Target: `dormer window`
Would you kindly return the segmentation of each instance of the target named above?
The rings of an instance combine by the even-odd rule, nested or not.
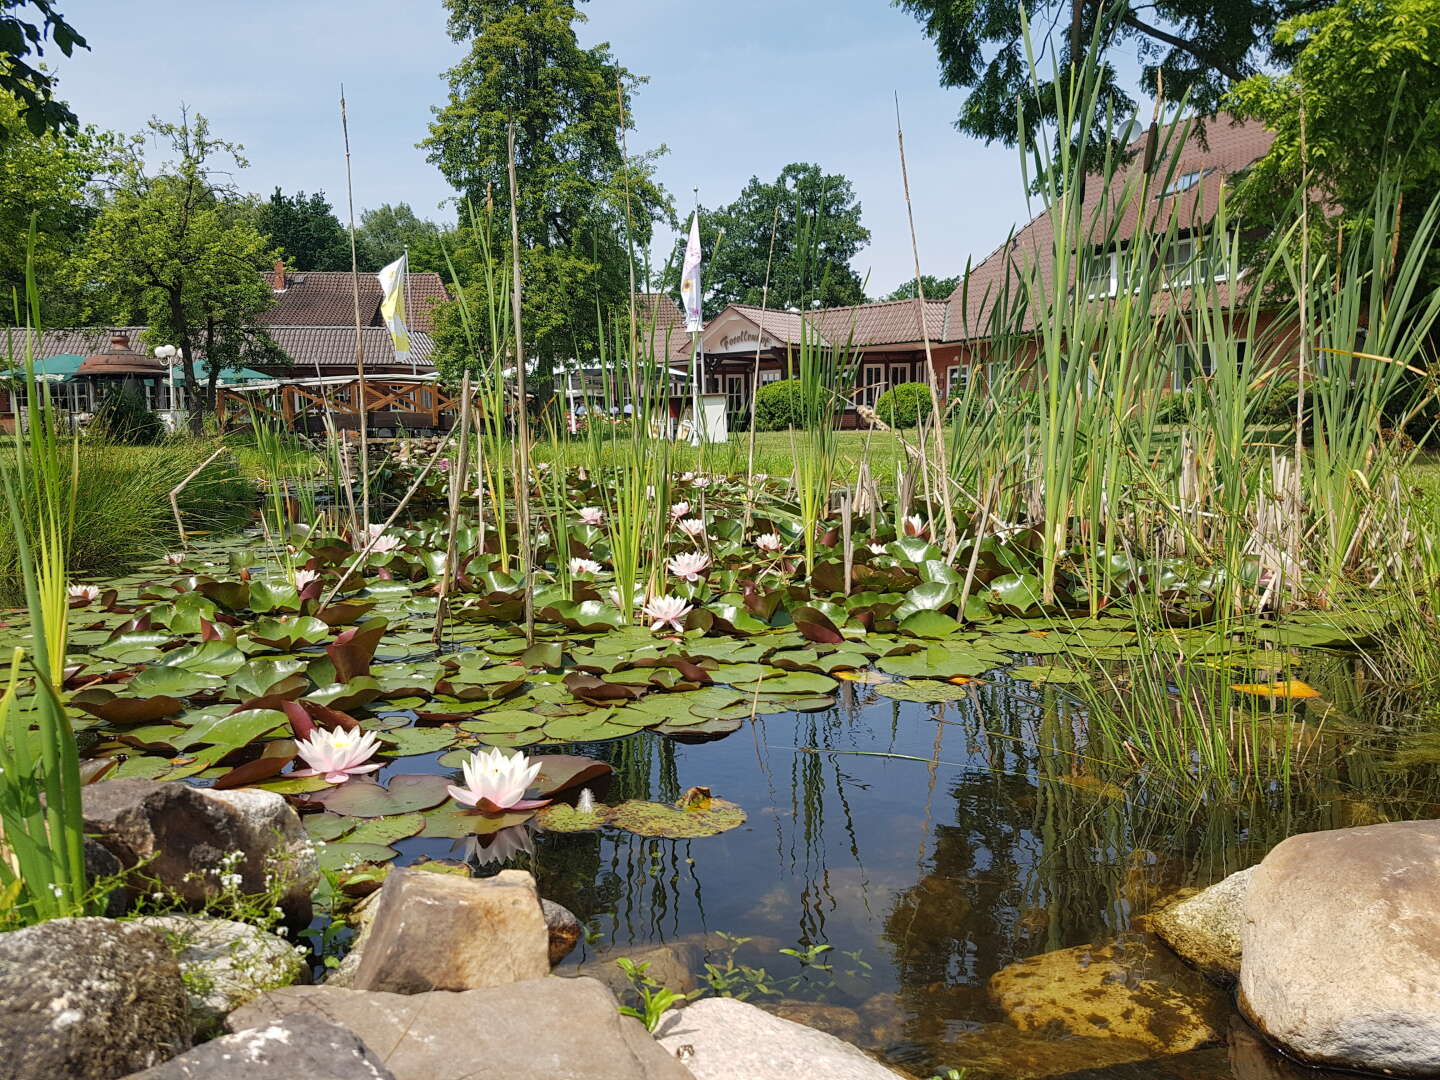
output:
[[[1164,198],[1182,193],[1194,187],[1206,176],[1212,173],[1216,170],[1212,167],[1205,169],[1199,169],[1186,172],[1176,177],[1161,193],[1157,198]]]

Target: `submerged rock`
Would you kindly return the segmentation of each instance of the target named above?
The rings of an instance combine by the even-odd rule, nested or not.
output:
[[[1149,928],[1185,960],[1212,979],[1227,984],[1238,978],[1241,964],[1241,934],[1246,891],[1255,866],[1230,875],[1221,881],[1195,894],[1164,906],[1149,915]]]
[[[395,1080],[395,1076],[353,1031],[318,1017],[297,1015],[285,1017],[258,1028],[220,1037],[195,1048],[163,1064],[133,1075],[126,1080],[255,1080],[267,1077],[313,1080]]]
[[[278,936],[242,922],[184,915],[147,917],[136,921],[160,934],[175,953],[196,1025],[202,1032],[218,1030],[228,1012],[266,990],[308,980],[308,968],[292,944]]]
[[[1011,1080],[1035,1080],[1154,1059],[1155,1051],[1150,1045],[1130,1039],[1111,1037],[1053,1037],[1047,1033],[1022,1030],[1005,1023],[989,1023],[960,1037],[928,1044],[928,1054],[940,1067]]]
[[[759,1007],[771,1014],[830,1034],[847,1042],[858,1045],[870,1043],[868,1028],[855,1010],[842,1006],[796,1000],[782,1000],[775,1002],[755,1002]]]
[[[502,1077],[506,1080],[694,1080],[672,1055],[654,1041],[637,1020],[619,1015],[615,997],[594,980],[544,978],[478,990],[458,992],[437,991],[406,995],[323,986],[283,988],[261,996],[232,1014],[227,1024],[233,1032],[265,1027],[294,1015],[320,1015],[357,1033],[399,1080],[475,1080],[479,1077]]]
[[[703,969],[704,953],[697,945],[686,942],[673,942],[668,944],[612,949],[587,960],[573,969],[561,969],[556,973],[565,976],[587,976],[598,980],[618,996],[625,997],[631,988],[631,982],[617,964],[617,960],[625,958],[637,965],[647,965],[645,975],[659,986],[683,995],[696,988],[696,973]]]
[[[1269,1040],[1308,1063],[1420,1076],[1440,1074],[1440,821],[1416,821],[1305,834],[1286,839],[1267,855],[1251,878],[1244,904],[1240,998],[1241,1009]]]
[[[440,990],[464,991],[542,978],[549,972],[549,935],[533,877],[526,871],[506,870],[490,878],[478,879],[398,869],[392,870],[374,902],[371,923],[349,984],[356,989],[406,994]]]
[[[568,908],[547,899],[542,899],[541,903],[548,934],[548,959],[551,967],[560,962],[576,947],[583,930],[578,919]]]
[[[268,893],[274,880],[282,883],[278,904],[292,930],[306,927],[312,915],[312,891],[319,881],[318,858],[297,814],[280,794],[254,789],[215,791],[177,782],[159,782],[138,778],[121,778],[83,787],[84,829],[126,869],[134,868],[140,889],[161,888],[186,905],[200,908],[227,890],[221,877],[239,874],[237,891],[249,895]]]
[[[180,968],[166,942],[152,929],[102,918],[66,918],[0,935],[0,1077],[6,1080],[108,1080],[157,1064],[192,1045],[192,1025]]]
[[[1225,997],[1150,936],[1128,934],[1107,945],[1078,947],[1042,954],[1014,963],[992,975],[988,986],[991,996],[1018,1029],[1069,1033],[1077,1037],[1121,1039],[1149,1047],[1156,1054],[1180,1053],[1221,1039],[1229,1007]]]
[[[836,1037],[782,1018],[733,998],[706,998],[684,1009],[667,1013],[654,1034],[659,1044],[676,1057],[696,1080],[843,1080],[895,1080],[896,1072]]]

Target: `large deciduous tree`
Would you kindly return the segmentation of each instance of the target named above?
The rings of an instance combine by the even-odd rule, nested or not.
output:
[[[43,57],[47,37],[68,58],[76,46],[89,49],[87,43],[56,9],[53,0],[0,0],[0,93],[13,98],[19,103],[19,115],[32,135],[39,136],[48,131],[76,128],[78,120],[68,106],[54,97],[55,75],[30,62],[32,54],[37,62]],[[33,23],[27,9],[33,9],[40,21]],[[9,130],[0,130],[0,141],[8,137]]]
[[[1327,0],[1044,0],[1025,6],[1011,0],[893,0],[894,4],[915,15],[937,47],[942,85],[968,90],[955,126],[962,132],[1011,146],[1020,134],[1016,103],[1026,101],[1021,116],[1026,144],[1032,142],[1040,126],[1056,118],[1051,62],[1042,55],[1034,83],[1026,52],[1022,7],[1026,11],[1036,53],[1046,44],[1056,49],[1060,79],[1067,80],[1072,66],[1096,40],[1105,51],[1099,59],[1099,103],[1093,135],[1104,141],[1106,110],[1123,117],[1135,110],[1136,102],[1120,81],[1116,60],[1139,61],[1139,91],[1152,98],[1158,83],[1167,102],[1182,102],[1203,113],[1213,113],[1230,87],[1264,68],[1287,64],[1294,54],[1294,44],[1271,37],[1276,26],[1286,18],[1327,6]]]
[[[192,431],[201,431],[204,411],[213,409],[218,373],[223,366],[272,358],[275,349],[256,321],[273,302],[269,279],[263,275],[276,253],[254,226],[251,207],[239,198],[215,163],[227,158],[243,169],[242,147],[213,137],[203,116],[183,114],[179,124],[151,120],[146,135],[173,158],[149,172],[139,154],[145,137],[137,137],[133,153],[119,170],[114,189],[89,232],[76,272],[94,286],[112,293],[148,322],[150,342],[177,345],[189,400]],[[204,391],[195,357],[202,348],[207,356]]]
[[[349,234],[339,221],[323,191],[307,195],[303,190],[287,196],[278,186],[268,200],[257,205],[255,222],[257,229],[279,247],[295,269],[303,271],[349,271],[352,264]],[[372,269],[364,251],[358,252],[361,269]]]
[[[840,174],[827,174],[816,164],[791,163],[770,183],[753,176],[732,203],[701,213],[702,243],[707,258],[702,279],[707,293],[706,314],[712,316],[731,303],[759,304],[765,295],[767,261],[770,266],[767,304],[777,308],[850,305],[865,302],[864,284],[850,262],[868,242],[870,233],[861,223],[861,208],[850,181]],[[775,250],[771,258],[772,228]]]
[[[435,222],[420,218],[407,202],[384,204],[362,212],[360,225],[357,230],[359,243],[378,267],[390,264],[408,250],[410,268],[414,271],[443,271],[445,267],[441,239],[445,231]]]
[[[923,286],[924,295],[927,300],[948,298],[958,286],[961,280],[959,275],[942,278],[927,274],[921,274],[920,281]],[[882,298],[886,301],[892,301],[917,298],[917,282],[913,277]]]
[[[489,258],[509,265],[507,132],[513,124],[522,270],[524,277],[523,330],[528,352],[537,361],[542,377],[560,362],[595,355],[598,331],[596,312],[615,309],[629,292],[631,251],[647,250],[654,221],[672,216],[668,199],[652,178],[655,152],[627,157],[621,145],[621,128],[630,128],[629,93],[642,81],[616,62],[605,44],[582,48],[575,32],[583,17],[571,0],[446,0],[451,38],[469,44],[468,52],[448,73],[450,99],[438,109],[423,147],[463,198],[462,230],[473,233],[472,216],[485,216],[484,207],[494,206],[495,240]],[[468,243],[471,267],[486,256],[472,235]]]

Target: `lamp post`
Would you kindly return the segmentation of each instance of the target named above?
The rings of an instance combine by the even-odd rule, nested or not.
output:
[[[155,347],[153,354],[166,366],[168,375],[168,401],[169,425],[172,431],[177,424],[175,402],[175,369],[182,362],[183,358],[177,347],[173,345],[162,345]]]

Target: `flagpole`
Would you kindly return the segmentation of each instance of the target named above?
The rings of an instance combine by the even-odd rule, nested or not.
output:
[[[691,331],[692,384],[692,439],[697,446],[706,441],[701,406],[701,380],[703,376],[703,358],[700,338],[702,330],[698,328]],[[699,265],[696,270],[694,303],[703,321],[703,299],[699,293]],[[694,196],[694,228],[698,240],[698,185],[692,189]]]
[[[401,299],[401,312],[402,322],[407,329],[407,339],[409,326],[408,303],[408,278],[409,274],[408,251],[408,243],[403,248],[403,259],[401,277],[402,294]],[[409,352],[413,378],[417,375],[417,363],[413,349]]]
[[[361,323],[358,276],[358,263],[351,170],[351,158],[345,97],[342,83],[341,87],[340,108],[345,156],[351,256],[351,271],[355,326],[355,356],[359,398],[358,411],[359,464],[362,488],[362,524],[368,528],[370,521],[370,508],[368,428],[368,398],[363,339]]]

